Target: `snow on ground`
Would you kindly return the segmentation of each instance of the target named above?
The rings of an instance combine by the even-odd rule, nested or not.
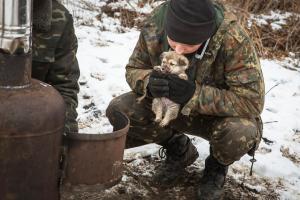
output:
[[[254,171],[257,175],[271,179],[274,182],[280,182],[286,186],[281,193],[283,199],[299,199],[300,195],[299,191],[300,185],[300,114],[300,73],[286,69],[282,67],[274,61],[262,60],[261,64],[262,64],[266,87],[265,106],[262,115],[264,123],[264,129],[263,136],[271,141],[271,143],[261,142],[256,158],[259,161],[255,164]],[[245,156],[240,163],[245,164],[247,163],[249,158]]]
[[[250,165],[249,161],[250,157],[246,155],[240,161],[233,164],[229,172],[229,177],[237,182],[247,186],[258,192],[272,188],[280,195],[280,199],[300,199],[300,106],[300,75],[299,70],[291,70],[281,66],[289,64],[283,61],[267,60],[261,60],[266,86],[265,106],[262,115],[264,126],[264,140],[262,141],[256,156],[257,161],[254,165],[254,176],[249,176]],[[115,97],[130,90],[125,79],[125,66],[138,38],[139,32],[135,29],[131,29],[121,28],[118,20],[102,17],[101,22],[95,17],[101,13],[100,5],[103,5],[103,1],[90,0],[86,1],[81,0],[74,4],[67,4],[75,16],[76,28],[76,32],[79,41],[78,58],[81,70],[80,83],[79,105],[78,109],[79,115],[78,119],[81,133],[104,133],[111,132],[112,128],[105,116],[105,110],[111,100]],[[141,159],[151,154],[156,154],[158,147],[157,145],[147,145],[147,146],[130,149],[125,151],[125,160],[137,159],[136,163],[142,163]],[[200,153],[200,158],[194,163],[203,169],[203,162],[208,153],[208,142],[198,137],[191,136]],[[129,7],[136,6],[138,1],[131,1],[133,2]],[[145,12],[146,14],[152,6],[148,6]],[[122,180],[126,181],[125,175]]]
[[[104,132],[111,132],[112,128],[107,125],[108,121],[104,120],[105,110],[111,99],[129,90],[129,88],[125,81],[124,67],[133,48],[138,34],[136,31],[121,34],[110,32],[103,32],[93,27],[83,27],[76,30],[79,41],[78,59],[81,67],[81,73],[80,82],[81,88],[78,112],[80,113],[78,119],[81,130],[81,132],[95,133]]]
[[[251,18],[256,21],[258,25],[267,25],[268,23],[267,21],[271,20],[272,21],[271,26],[273,30],[281,29],[282,27],[282,25],[286,24],[286,19],[291,16],[292,16],[293,13],[287,12],[283,12],[278,10],[276,11],[272,11],[268,14],[264,14],[256,15],[251,14]]]

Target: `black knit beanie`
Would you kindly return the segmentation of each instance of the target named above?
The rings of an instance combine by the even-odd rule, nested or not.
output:
[[[169,38],[175,41],[180,43],[193,45],[202,43],[205,41],[215,33],[217,28],[215,20],[215,12],[213,4],[210,0],[171,0],[167,12],[165,22],[165,30]]]

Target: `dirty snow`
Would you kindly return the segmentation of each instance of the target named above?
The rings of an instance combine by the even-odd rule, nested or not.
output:
[[[269,20],[270,21],[272,22],[270,24],[273,30],[277,30],[282,28],[282,26],[286,24],[286,19],[293,15],[293,13],[288,12],[284,12],[277,10],[276,11],[272,11],[268,14],[264,14],[256,15],[251,14],[251,19],[255,21],[259,25],[267,25]]]
[[[229,178],[239,184],[252,189],[258,193],[273,188],[281,199],[300,199],[300,104],[300,76],[299,67],[292,71],[283,65],[291,66],[289,61],[261,60],[266,86],[265,106],[262,115],[264,123],[264,141],[262,141],[256,156],[257,161],[254,166],[254,175],[249,177],[250,164],[248,155],[244,156],[240,161],[233,164],[229,171]],[[100,12],[99,6],[103,5],[103,1],[83,0],[71,4],[70,1],[67,5],[75,16],[76,32],[79,41],[78,58],[81,69],[79,103],[78,110],[79,114],[78,119],[81,133],[106,133],[111,132],[112,128],[105,116],[105,110],[111,100],[115,97],[130,90],[125,79],[125,66],[138,38],[139,33],[135,28],[131,29],[122,28],[119,21],[111,18],[100,21],[95,18]],[[149,162],[143,159],[152,155],[157,155],[158,145],[151,144],[142,147],[126,150],[124,155],[125,159],[133,161],[133,166]],[[194,165],[200,169],[203,169],[203,162],[208,153],[208,142],[198,137],[191,136],[200,153],[200,157]],[[279,25],[283,24],[286,16],[274,12],[272,17],[277,16]],[[127,173],[120,183],[128,182],[130,178]],[[147,13],[152,7],[148,5],[143,12]],[[145,170],[146,176],[151,174],[152,168],[147,171]],[[136,0],[128,7],[137,6]],[[81,2],[90,2],[89,7]],[[127,4],[124,0],[122,4]]]

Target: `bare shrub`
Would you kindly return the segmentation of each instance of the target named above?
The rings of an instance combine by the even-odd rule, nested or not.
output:
[[[295,53],[296,57],[300,58],[300,13],[300,0],[218,0],[227,5],[233,13],[234,12],[238,17],[239,23],[243,26],[253,40],[256,48],[260,56],[267,58],[280,58],[288,56],[290,52]],[[263,13],[268,14],[272,11],[276,11],[277,10],[286,11],[294,13],[285,20],[287,24],[281,25],[281,29],[273,29],[271,24],[277,19],[270,19],[266,20],[268,24],[257,24],[255,20],[250,19],[250,14],[261,14]],[[249,22],[251,22],[251,26],[249,28]]]
[[[279,10],[300,13],[300,1],[298,0],[221,0],[222,2],[229,3],[243,9],[244,10],[249,12],[258,14],[272,10]]]
[[[116,8],[112,8],[111,6],[107,5],[103,6],[101,8],[102,13],[104,13],[108,16],[114,18],[118,18],[120,21],[122,26],[125,27],[129,28],[136,27],[140,27],[142,19],[145,17],[145,14],[141,13],[139,13],[136,11],[123,8],[120,7]]]

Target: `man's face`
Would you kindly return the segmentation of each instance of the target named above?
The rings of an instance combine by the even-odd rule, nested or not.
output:
[[[198,50],[201,45],[202,44],[192,45],[184,44],[176,42],[172,40],[168,37],[167,38],[168,42],[170,46],[176,53],[181,54],[189,54],[194,52]]]

